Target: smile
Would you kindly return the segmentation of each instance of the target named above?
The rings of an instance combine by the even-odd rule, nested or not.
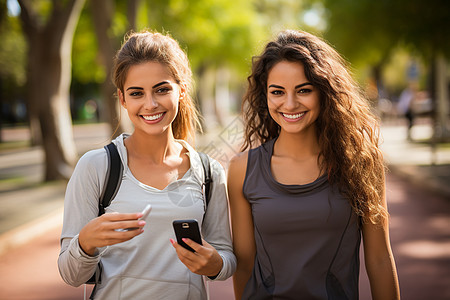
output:
[[[307,112],[301,112],[303,113],[291,114],[281,113],[283,117],[284,117],[290,120],[296,120],[302,118],[305,114]]]
[[[142,115],[142,118],[148,121],[154,121],[160,119],[163,115],[165,113],[158,113],[160,114],[150,115]]]

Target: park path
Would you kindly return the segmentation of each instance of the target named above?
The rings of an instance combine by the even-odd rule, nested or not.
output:
[[[429,186],[404,176],[405,172],[398,172],[405,164],[399,164],[387,176],[387,197],[391,219],[390,234],[399,276],[402,299],[415,300],[430,299],[439,300],[450,299],[450,195],[429,188]],[[0,209],[4,202],[10,203],[3,210],[14,216],[14,221],[20,220],[22,214],[30,218],[40,205],[53,209],[52,213],[44,214],[27,225],[28,236],[26,241],[22,241],[13,247],[5,248],[0,257],[0,300],[30,300],[83,299],[84,286],[76,288],[66,285],[61,279],[57,270],[57,258],[59,251],[59,237],[62,222],[61,205],[63,187],[62,183],[48,186],[26,185],[24,189],[11,187],[10,182],[0,184]],[[27,151],[0,153],[0,179],[13,174],[26,174],[30,180],[39,180],[38,172],[42,170],[39,149],[31,149]],[[78,140],[79,151],[85,151],[89,145],[95,144],[97,148],[107,141],[98,137],[101,126],[94,130],[88,126],[83,129],[77,128],[78,134],[85,134],[84,138]],[[224,282],[210,282],[210,294],[212,300],[233,300],[232,283],[230,279]],[[209,143],[205,149],[214,150],[229,149],[216,154],[223,164],[232,154],[224,138],[221,142]],[[370,299],[369,283],[362,263],[361,270],[360,294],[362,300]],[[398,137],[393,137],[388,134],[399,132],[399,128],[384,131],[385,141],[398,141]],[[54,193],[59,196],[58,201],[52,201],[51,205],[44,204]],[[409,149],[407,155],[412,157],[416,148],[403,145],[404,149]],[[9,217],[0,211],[0,226]],[[4,237],[15,230],[10,230],[0,235],[0,244],[5,241]],[[25,202],[33,197],[35,201]],[[399,144],[395,150],[397,154]]]

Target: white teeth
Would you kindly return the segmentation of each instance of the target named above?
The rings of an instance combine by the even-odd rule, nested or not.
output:
[[[282,113],[284,117],[291,119],[295,119],[299,118],[305,114],[305,112],[297,114],[288,114]]]
[[[143,116],[145,115],[141,116],[146,120],[150,121],[158,119],[164,114],[162,113],[159,114],[150,116]]]

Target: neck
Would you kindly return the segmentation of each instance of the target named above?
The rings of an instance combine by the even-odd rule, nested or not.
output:
[[[286,132],[282,130],[274,146],[274,155],[281,156],[285,156],[290,157],[294,159],[302,159],[310,157],[319,155],[320,149],[318,142],[317,136],[315,130],[309,130],[305,132],[295,134]]]
[[[138,158],[147,160],[155,164],[160,164],[165,161],[166,157],[179,153],[179,149],[180,145],[176,142],[171,131],[169,129],[166,133],[159,135],[150,136],[144,133],[138,132],[135,131],[129,138],[125,139],[125,145],[126,145],[128,154],[134,156]]]

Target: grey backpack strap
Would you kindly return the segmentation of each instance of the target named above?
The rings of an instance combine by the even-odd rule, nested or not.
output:
[[[203,185],[204,183],[205,191],[205,207],[206,209],[208,205],[210,200],[211,194],[211,186],[212,180],[210,162],[207,154],[206,154],[202,152],[198,152],[199,155],[203,166],[204,173],[204,177],[205,179]]]

